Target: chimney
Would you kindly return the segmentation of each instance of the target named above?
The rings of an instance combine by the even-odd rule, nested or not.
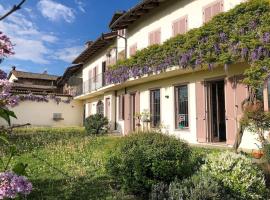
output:
[[[85,44],[85,48],[87,48],[93,44],[93,41],[87,41]]]
[[[12,70],[15,71],[16,70],[16,66],[12,66]]]

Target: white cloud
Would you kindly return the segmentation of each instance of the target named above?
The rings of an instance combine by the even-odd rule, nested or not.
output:
[[[70,47],[61,49],[55,52],[53,58],[56,59],[64,61],[69,63],[73,61],[81,52],[83,48],[84,47],[78,46],[74,46],[76,47]]]
[[[86,12],[84,7],[85,5],[82,1],[78,0],[75,0],[75,2],[77,5],[79,10],[84,13]]]
[[[49,33],[41,31],[33,22],[28,19],[26,15],[24,15],[20,12],[15,12],[7,18],[0,22],[0,30],[10,37],[11,41],[15,45],[14,47],[15,55],[11,56],[9,59],[28,61],[35,63],[42,64],[47,64],[50,62],[47,58],[49,53],[50,54],[52,50],[48,48],[48,44],[53,44],[59,40],[53,33]],[[0,4],[0,15],[5,12],[5,8]]]
[[[52,21],[59,21],[62,19],[69,23],[72,23],[75,19],[75,15],[73,9],[66,6],[60,3],[58,3],[52,0],[40,0],[38,4],[37,3],[38,8],[44,17],[45,17]]]

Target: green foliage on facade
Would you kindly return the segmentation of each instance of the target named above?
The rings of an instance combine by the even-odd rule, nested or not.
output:
[[[112,66],[107,73],[107,78],[109,82],[114,83],[122,82],[131,77],[138,77],[155,72],[161,72],[172,66],[178,66],[182,69],[189,68],[207,67],[210,69],[223,64],[226,70],[231,64],[236,63],[245,62],[249,63],[251,67],[245,71],[246,78],[244,82],[254,88],[258,88],[268,76],[270,69],[270,3],[268,0],[251,0],[237,6],[233,9],[225,13],[220,14],[215,17],[208,23],[199,28],[191,30],[187,33],[170,39],[161,45],[154,45],[137,52],[134,56],[128,59],[119,61],[116,65]]]

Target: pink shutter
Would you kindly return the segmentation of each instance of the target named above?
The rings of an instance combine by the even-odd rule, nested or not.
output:
[[[151,33],[153,32],[149,33],[148,38],[149,42],[148,40],[149,43],[149,46],[153,45],[153,33]]]
[[[219,1],[215,3],[212,5],[212,16],[210,17],[213,17],[218,14],[222,12],[223,10],[223,2],[221,1]]]
[[[212,7],[210,6],[208,7],[206,7],[203,12],[204,18],[204,23],[206,23],[211,20],[212,16]]]
[[[137,43],[136,43],[130,47],[130,56],[132,56],[136,54],[137,48]]]
[[[181,17],[183,18],[179,19],[174,22],[173,23],[173,36],[175,36],[179,34],[183,34],[186,33],[187,29],[187,17]]]
[[[241,77],[231,77],[226,79],[225,86],[225,94],[226,114],[226,128],[227,140],[227,144],[232,145],[234,144],[236,136],[240,118],[241,118],[243,113],[242,106],[243,101],[248,97],[248,90],[247,86],[241,83]]]
[[[138,113],[139,115],[140,111],[140,93],[138,90],[135,95],[135,113]],[[140,123],[140,122],[136,117],[136,128],[138,123],[139,125]]]
[[[235,100],[236,98],[236,105],[235,103],[236,109],[237,119],[239,120],[242,114],[243,114],[242,105],[243,101],[248,98],[248,89],[247,85],[246,85],[242,83],[241,84],[242,78],[240,77],[236,77],[237,84],[235,90],[236,90],[235,92],[236,96]]]
[[[226,130],[227,144],[233,145],[235,141],[236,132],[237,132],[236,114],[235,90],[235,81],[234,77],[230,77],[232,78],[226,78],[225,83],[225,101],[226,119]]]
[[[89,73],[89,81],[88,79],[86,86],[87,84],[87,91],[88,93],[91,88],[91,85],[93,81],[92,78],[92,71],[90,68]]]
[[[154,35],[155,37],[154,44],[160,44],[161,42],[161,30],[160,29],[156,31]]]
[[[187,29],[187,18],[185,17],[183,18],[179,21],[179,34],[183,34],[186,33]]]
[[[124,134],[127,135],[131,130],[131,123],[130,108],[130,94],[125,94],[124,101],[125,102],[124,109],[125,110],[124,117],[125,118],[124,123]]]
[[[205,89],[204,83],[203,81],[201,82],[197,82],[196,85],[196,104],[197,118],[196,116],[197,124],[197,140],[202,143],[207,141],[206,122],[206,113],[205,100],[206,102]]]

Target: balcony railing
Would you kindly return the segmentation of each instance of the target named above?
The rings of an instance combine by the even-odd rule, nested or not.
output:
[[[78,90],[77,92],[76,90],[76,96],[78,96],[84,94],[90,93],[99,89],[105,86],[106,86],[105,80],[105,76],[104,73],[101,73],[96,76],[92,77],[88,80],[83,82],[81,86],[77,86]]]

